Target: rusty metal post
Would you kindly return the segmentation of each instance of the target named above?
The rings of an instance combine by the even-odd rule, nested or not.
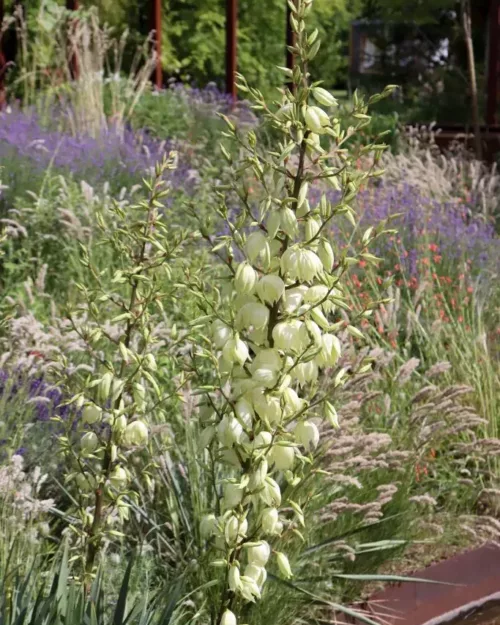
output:
[[[237,95],[235,77],[235,73],[237,69],[237,0],[226,0],[226,93],[230,94],[233,100],[236,100]]]
[[[163,75],[161,58],[162,28],[161,24],[162,20],[162,11],[161,0],[152,0],[153,5],[152,8],[152,28],[154,31],[154,40],[156,56],[156,63],[154,75],[154,82],[157,89],[161,89],[163,85]]]
[[[286,17],[287,21],[286,28],[286,67],[293,71],[295,66],[295,57],[294,53],[289,49],[295,46],[296,42],[296,34],[292,27],[291,20],[292,12],[291,8],[286,1],[287,10]],[[293,83],[291,80],[287,85],[293,91]]]
[[[78,61],[76,53],[72,53],[70,61],[70,69],[71,75],[74,80],[78,79],[79,74]],[[79,0],[66,0],[66,8],[71,11],[77,11],[79,8]],[[76,23],[72,23],[70,28],[74,29]]]
[[[500,73],[500,0],[490,0],[489,22],[488,65],[487,90],[487,102],[486,121],[489,126],[498,124],[499,89]]]
[[[3,31],[4,9],[4,0],[0,0],[0,30],[1,28],[0,37],[0,110],[4,107],[6,99],[5,88],[6,59],[3,53]]]

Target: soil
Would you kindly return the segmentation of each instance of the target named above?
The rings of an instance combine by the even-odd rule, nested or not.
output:
[[[462,616],[455,620],[450,621],[449,625],[500,625],[500,604],[496,602],[495,603],[484,607],[478,610]]]

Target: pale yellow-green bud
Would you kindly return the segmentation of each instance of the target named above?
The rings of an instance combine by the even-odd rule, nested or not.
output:
[[[277,324],[273,329],[272,335],[274,343],[274,347],[283,351],[288,352],[301,353],[307,346],[308,342],[302,330],[303,324],[300,320],[296,319],[285,321]]]
[[[312,90],[312,94],[315,100],[319,103],[323,105],[331,107],[337,105],[337,101],[333,95],[322,87],[317,87]]]
[[[272,449],[269,455],[269,461],[272,466],[273,464],[275,468],[280,471],[285,471],[292,470],[294,464],[295,458],[295,452],[294,447],[277,444]]]
[[[306,319],[304,326],[304,331],[307,332],[309,339],[307,343],[309,346],[311,343],[318,347],[322,346],[322,337],[323,335],[319,327],[316,322],[310,319]]]
[[[248,237],[246,241],[245,248],[247,255],[249,259],[252,264],[258,257],[258,256],[264,253],[268,250],[268,241],[266,237],[261,231],[256,231],[251,233]]]
[[[279,514],[277,508],[265,508],[262,513],[261,518],[261,526],[263,531],[267,534],[273,535],[275,531],[279,520]]]
[[[263,484],[267,476],[268,470],[268,463],[266,459],[262,458],[258,465],[257,469],[253,472],[249,479],[248,488],[253,491],[259,489]]]
[[[325,419],[329,422],[330,426],[334,428],[339,428],[338,416],[337,412],[334,407],[329,401],[325,401],[324,406],[324,415]]]
[[[102,416],[102,411],[99,407],[94,404],[90,404],[85,406],[82,412],[82,419],[84,423],[91,425],[96,423],[101,420]]]
[[[246,303],[238,312],[236,319],[237,327],[241,329],[248,328],[262,329],[267,326],[269,319],[269,309],[263,304],[255,302],[256,303]]]
[[[128,480],[128,475],[126,471],[123,467],[118,466],[114,469],[110,475],[109,479],[111,483],[115,488],[119,490],[123,489],[126,485]]]
[[[341,345],[339,340],[335,335],[329,334],[324,334],[321,339],[322,343],[322,349],[315,359],[316,363],[321,367],[331,367],[335,365],[340,357],[341,353]]]
[[[224,415],[217,428],[217,435],[220,443],[227,447],[232,447],[235,443],[239,442],[243,429],[239,421],[233,416]]]
[[[314,238],[320,229],[320,223],[314,217],[310,217],[306,222],[305,227],[305,241],[309,241]]]
[[[230,566],[228,574],[228,584],[231,591],[236,592],[240,589],[241,586],[239,566],[236,563]]]
[[[227,482],[224,486],[224,498],[223,496],[224,507],[227,509],[231,509],[237,507],[241,502],[245,493],[238,483]]]
[[[297,380],[300,386],[302,387],[316,380],[318,376],[318,367],[314,361],[299,363],[292,372],[293,377]]]
[[[138,409],[141,410],[145,407],[146,390],[142,384],[136,383],[133,388],[133,397],[135,402]]]
[[[130,447],[135,446],[145,446],[148,442],[149,434],[148,429],[145,423],[141,421],[137,420],[129,424],[128,424],[123,433],[123,441],[125,445]]]
[[[82,451],[86,454],[92,454],[97,449],[99,442],[97,435],[93,432],[87,432],[82,436],[81,441],[81,445]]]
[[[270,349],[264,349],[256,355],[251,366],[252,376],[256,383],[270,389],[275,386],[278,380],[279,372],[282,366],[282,361],[278,350]]]
[[[282,279],[278,275],[270,274],[262,277],[259,281],[256,288],[259,298],[263,301],[267,303],[273,304],[279,300],[285,291],[285,285]]]
[[[231,338],[232,334],[231,328],[221,321],[222,320],[217,319],[212,323],[212,337],[214,345],[218,349],[222,349],[229,339]]]
[[[294,432],[297,443],[301,444],[307,451],[312,451],[318,446],[320,438],[318,428],[313,422],[307,421],[302,421],[297,424]]]
[[[253,448],[257,451],[267,451],[272,441],[272,434],[266,431],[261,431],[254,439],[253,444]]]
[[[308,286],[302,285],[292,289],[286,290],[284,295],[283,302],[284,310],[289,313],[293,313],[297,311],[300,307],[302,303],[304,296],[308,289]]]
[[[280,208],[280,226],[287,236],[292,239],[296,237],[298,233],[298,224],[297,219],[295,213],[291,208],[287,207]]]
[[[307,106],[304,116],[305,122],[309,130],[319,135],[326,133],[326,130],[330,124],[329,117],[325,111],[319,107],[315,106]]]
[[[265,568],[258,566],[254,564],[248,564],[245,568],[244,572],[244,576],[254,579],[258,586],[262,588],[267,578],[267,573]]]
[[[305,216],[309,213],[311,209],[309,203],[310,202],[306,199],[297,210],[296,214],[297,218],[301,218]]]
[[[323,266],[318,256],[311,250],[294,246],[287,249],[284,253],[281,259],[281,270],[288,275],[292,280],[297,279],[302,282],[309,282],[322,273]]]
[[[324,285],[314,285],[308,289],[304,295],[304,300],[306,303],[315,304],[321,301],[328,295],[329,289]]]
[[[318,255],[325,270],[329,273],[331,272],[334,264],[334,255],[332,247],[329,242],[325,240],[321,240],[318,247]]]
[[[200,523],[200,531],[201,537],[205,539],[211,537],[216,533],[217,529],[217,522],[216,518],[214,514],[208,514],[203,517]]]
[[[223,614],[221,618],[220,625],[237,625],[237,621],[236,617],[232,611],[230,610],[226,610]]]
[[[289,579],[293,576],[289,562],[289,561],[286,555],[278,551],[277,556],[277,563],[281,574],[285,579]]]
[[[116,434],[121,434],[125,429],[127,425],[127,421],[126,416],[122,414],[114,419],[113,424],[113,432]]]
[[[252,399],[255,410],[260,418],[274,425],[279,423],[282,417],[282,413],[279,398],[264,392],[260,388],[254,390],[252,394]]]
[[[144,359],[144,364],[146,368],[152,371],[156,371],[157,370],[157,366],[156,361],[153,354],[151,353],[147,353]]]
[[[240,580],[241,583],[240,592],[243,598],[250,602],[255,601],[256,597],[258,600],[261,596],[260,590],[256,582],[253,578],[242,576]]]
[[[297,200],[297,209],[299,209],[307,199],[309,188],[309,183],[305,182],[301,185]]]
[[[310,312],[311,316],[318,325],[320,327],[324,330],[329,328],[330,324],[324,314],[319,307],[314,307]]]
[[[235,364],[243,365],[249,357],[249,353],[247,345],[240,339],[238,335],[235,335],[235,337],[228,340],[224,346],[222,353],[224,360],[229,364]]]
[[[40,535],[44,537],[48,537],[50,534],[50,527],[49,523],[45,522],[43,522],[38,525],[38,531]]]
[[[235,412],[238,419],[243,424],[245,428],[250,429],[252,426],[254,414],[254,410],[252,404],[248,399],[243,397],[238,400],[235,405]]]
[[[253,545],[247,549],[247,555],[249,564],[252,564],[259,567],[265,567],[269,559],[271,551],[269,544],[264,541],[258,543]]]
[[[282,106],[281,107],[276,113],[276,116],[281,120],[286,119],[291,117],[293,110],[293,104],[289,102],[288,102]]]
[[[281,505],[281,491],[279,486],[277,482],[272,478],[268,477],[265,482],[265,485],[263,490],[260,494],[261,499],[270,507],[279,506]]]
[[[110,392],[113,379],[113,374],[110,372],[108,372],[103,375],[98,387],[99,393],[100,398],[103,403],[107,401]]]
[[[245,537],[248,530],[248,522],[246,518],[241,520],[232,514],[226,521],[224,529],[224,533],[227,544],[232,545],[236,543],[240,539]]]
[[[273,209],[270,213],[267,219],[266,226],[268,235],[272,240],[275,237],[280,227],[281,220],[279,211]]]
[[[257,281],[257,273],[250,264],[246,262],[241,262],[236,271],[234,282],[235,290],[240,294],[249,294],[253,291]]]
[[[286,388],[283,393],[284,411],[285,416],[289,417],[295,414],[303,409],[306,403],[304,399],[299,398],[295,390],[291,388]]]

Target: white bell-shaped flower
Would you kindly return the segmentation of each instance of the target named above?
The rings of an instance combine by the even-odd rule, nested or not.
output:
[[[309,282],[321,274],[323,270],[323,266],[318,256],[311,250],[295,246],[288,248],[284,253],[281,259],[281,270],[288,275],[290,279],[294,280],[298,279],[301,282]]]
[[[242,397],[236,402],[235,407],[235,412],[237,417],[242,424],[245,428],[250,429],[252,426],[254,414],[254,409],[250,400],[246,397]]]
[[[250,262],[254,262],[261,254],[265,253],[268,248],[268,241],[265,235],[260,231],[253,231],[248,237],[245,244],[245,250]]]
[[[84,454],[92,454],[97,448],[99,444],[99,440],[97,436],[94,432],[86,432],[82,437],[80,442],[81,448]]]
[[[277,509],[273,507],[263,509],[261,516],[261,526],[263,531],[267,534],[271,535],[275,533],[276,528],[279,521],[279,514]]]
[[[246,518],[240,519],[234,515],[230,515],[226,520],[224,528],[224,536],[227,544],[232,545],[239,541],[240,539],[245,538],[248,530],[248,522]]]
[[[272,442],[272,434],[266,431],[261,431],[255,436],[252,447],[256,451],[260,452],[264,452],[268,450]]]
[[[247,548],[247,555],[249,564],[253,564],[259,567],[265,567],[270,557],[271,551],[269,544],[264,541],[262,541]]]
[[[91,425],[101,420],[102,416],[102,411],[99,407],[94,404],[89,404],[84,407],[82,413],[82,419],[83,423]]]
[[[292,375],[298,382],[301,387],[317,380],[318,374],[318,368],[317,364],[313,361],[309,361],[307,362],[299,363],[292,371]]]
[[[228,340],[232,337],[232,333],[231,328],[221,321],[222,320],[217,319],[212,323],[212,338],[214,345],[216,349],[222,349]]]
[[[304,334],[301,330],[303,323],[297,319],[291,319],[277,324],[273,329],[272,335],[274,343],[274,347],[286,352],[300,353],[307,347],[307,343],[304,343]]]
[[[243,430],[241,423],[232,415],[225,415],[221,420],[217,427],[217,436],[220,443],[227,447],[231,447],[240,440]]]
[[[314,238],[319,231],[321,225],[317,219],[311,216],[306,222],[305,227],[305,241],[309,241]]]
[[[320,367],[331,367],[335,365],[341,356],[341,344],[339,340],[335,335],[329,334],[324,334],[322,337],[322,348],[319,354],[316,356],[315,361]]]
[[[284,296],[283,301],[283,307],[285,312],[289,313],[293,313],[297,311],[300,307],[303,301],[304,296],[308,289],[308,287],[304,285],[301,285],[292,289],[287,289]]]
[[[282,367],[282,360],[278,351],[274,349],[262,349],[256,356],[251,366],[252,376],[257,383],[267,388],[271,388],[275,386],[278,380],[279,374]]]
[[[270,424],[275,425],[281,422],[282,412],[279,398],[268,393],[264,393],[261,389],[256,389],[252,394],[252,399],[255,410],[260,418],[269,422]]]
[[[200,523],[200,532],[201,536],[205,539],[211,537],[216,533],[217,529],[217,520],[214,514],[206,514],[202,519]]]
[[[290,417],[303,409],[306,403],[304,399],[300,398],[294,389],[290,388],[286,388],[283,393],[283,412],[285,417]]]
[[[297,236],[298,232],[298,224],[296,215],[294,211],[289,207],[284,207],[279,210],[280,216],[280,227],[285,233],[289,238],[293,239]]]
[[[273,478],[267,477],[265,482],[264,489],[259,493],[262,500],[268,506],[273,507],[281,505],[281,490],[278,484]]]
[[[330,125],[330,121],[329,117],[325,111],[319,107],[315,106],[307,106],[304,116],[306,124],[309,130],[319,135],[326,133],[326,128]]]
[[[338,104],[336,99],[330,92],[325,89],[321,87],[316,87],[312,90],[312,94],[315,100],[319,103],[329,107],[334,106]]]
[[[228,482],[224,484],[223,490],[224,494],[223,499],[224,507],[227,509],[232,509],[236,507],[240,504],[243,499],[244,494],[243,490],[238,483]]]
[[[238,564],[234,564],[229,567],[228,578],[228,583],[229,587],[232,592],[236,592],[240,589],[241,585],[240,576],[240,570]]]
[[[312,451],[318,446],[320,437],[317,426],[312,421],[300,421],[295,428],[294,433],[297,443],[301,444],[307,451]]]
[[[267,578],[267,573],[265,568],[258,566],[254,564],[248,564],[245,568],[244,572],[244,576],[254,579],[258,586],[262,588]]]
[[[243,365],[249,357],[249,351],[245,342],[240,339],[238,335],[235,335],[235,337],[228,340],[224,346],[222,353],[223,359],[229,364],[236,364]]]
[[[237,620],[235,614],[230,610],[225,610],[221,618],[220,625],[237,625]]]
[[[279,471],[287,471],[292,470],[295,459],[295,451],[293,447],[286,445],[278,444],[274,445],[269,455],[269,464]]]
[[[130,447],[137,446],[144,446],[148,443],[149,433],[148,429],[145,423],[139,420],[137,420],[129,424],[128,424],[123,433],[123,441],[125,445]]]
[[[277,563],[281,574],[285,579],[289,579],[293,576],[289,562],[289,561],[286,555],[278,551],[277,556]]]
[[[304,296],[304,302],[311,304],[316,304],[326,298],[328,294],[329,290],[327,286],[320,284],[309,287]]]
[[[269,319],[269,309],[264,305],[258,302],[249,302],[242,306],[242,307],[238,312],[236,318],[236,326],[240,329],[249,328],[262,329],[267,326]]]
[[[278,276],[274,274],[269,274],[262,277],[257,284],[256,290],[260,299],[266,303],[273,304],[279,300],[283,294],[285,289],[285,285],[282,279]]]
[[[321,240],[318,247],[318,255],[324,268],[326,272],[330,273],[332,271],[334,263],[334,253],[331,244],[325,240]]]
[[[246,262],[243,262],[238,265],[235,276],[234,281],[235,290],[240,294],[251,294],[257,282],[258,277],[256,272],[250,264]]]

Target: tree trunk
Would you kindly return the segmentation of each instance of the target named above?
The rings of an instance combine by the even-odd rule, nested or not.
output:
[[[482,159],[482,148],[480,128],[479,112],[477,86],[477,81],[476,77],[474,53],[472,34],[470,0],[461,0],[461,4],[462,22],[466,47],[471,97],[472,115],[474,134],[475,151],[478,159]]]

